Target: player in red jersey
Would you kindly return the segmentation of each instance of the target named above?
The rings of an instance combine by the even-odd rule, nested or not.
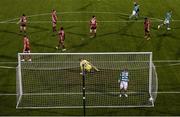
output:
[[[24,34],[23,41],[24,45],[23,49],[23,53],[30,53],[30,45],[29,38],[25,35]],[[31,58],[28,54],[27,56],[23,56],[23,57],[22,61],[29,60],[27,61],[31,61]]]
[[[20,20],[16,23],[19,24],[20,24],[20,32],[26,32],[27,20],[27,18],[24,13],[20,18]]]
[[[53,9],[51,14],[52,20],[52,26],[53,32],[56,32],[56,28],[57,20],[56,10]]]
[[[147,18],[145,18],[144,21],[144,28],[145,34],[144,38],[148,40],[151,39],[150,34],[150,20]]]
[[[59,47],[62,46],[62,51],[66,51],[64,43],[65,39],[65,33],[63,27],[61,27],[59,33],[58,31],[59,41],[58,46],[55,48],[57,49],[61,48]]]
[[[90,21],[90,37],[93,37],[91,38],[96,37],[96,33],[97,25],[96,17],[94,16],[92,16],[92,19]]]

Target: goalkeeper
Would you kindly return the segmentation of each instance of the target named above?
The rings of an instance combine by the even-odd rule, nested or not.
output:
[[[80,63],[81,73],[79,74],[83,74],[83,68],[84,66],[84,71],[85,73],[90,72],[90,73],[94,71],[94,70],[99,71],[101,71],[99,69],[88,61],[84,59],[80,58],[79,61],[80,59]]]

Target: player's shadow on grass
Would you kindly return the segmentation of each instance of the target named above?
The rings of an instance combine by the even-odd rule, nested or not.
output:
[[[160,38],[157,43],[156,46],[156,51],[160,51],[162,47],[163,39],[164,38]]]
[[[81,43],[77,45],[74,45],[72,46],[72,50],[74,48],[78,49],[78,48],[81,48],[90,44],[92,41],[95,40],[96,38],[91,38],[87,36],[85,33],[86,37],[84,36],[86,38],[84,41],[81,41]],[[84,35],[84,34],[83,34]],[[88,37],[88,38],[87,37]]]
[[[46,28],[38,26],[29,26],[29,28],[36,29],[39,31],[28,32],[31,34],[36,33],[42,32],[49,31],[51,30],[48,28]]]
[[[129,37],[138,38],[142,38],[142,36],[134,35],[125,33],[121,33],[120,35]]]
[[[122,19],[126,21],[129,21],[129,16],[125,14],[117,14],[117,17],[120,19]]]
[[[137,46],[136,44],[136,49],[137,51],[141,51],[145,46],[147,42],[147,40],[143,39]]]
[[[65,33],[76,35],[86,37],[87,35],[88,34],[78,33],[68,31]]]
[[[86,4],[83,6],[77,9],[77,11],[83,11],[87,9],[88,7],[92,6],[92,2],[88,2],[90,3]]]
[[[180,59],[180,47],[179,47],[175,54],[175,59]]]
[[[165,33],[159,34],[156,36],[161,38],[166,37],[170,37],[172,39],[179,40],[180,38],[180,37],[178,37],[171,32],[167,31],[163,32]]]
[[[0,55],[0,59],[9,60],[13,61],[17,59],[18,58],[10,56],[4,55]]]
[[[40,44],[32,42],[33,47],[34,46],[46,48],[52,49],[56,49],[51,46],[46,45],[44,44]]]
[[[118,34],[119,36],[120,32],[119,31],[115,31],[113,32],[106,33],[102,34],[96,36],[98,37],[109,36],[109,35]]]
[[[18,32],[14,32],[7,30],[0,30],[0,33],[6,33],[15,35],[19,36],[23,36],[23,33]]]

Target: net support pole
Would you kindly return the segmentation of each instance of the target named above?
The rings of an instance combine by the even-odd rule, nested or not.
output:
[[[150,98],[152,98],[152,85],[151,87],[152,83],[152,53],[150,53],[150,54],[149,58],[150,56],[149,60],[149,90]]]
[[[19,53],[18,55],[18,68],[17,66],[18,72],[18,78],[17,76],[18,80],[17,84],[19,88],[18,91],[19,89],[19,95],[18,93],[19,96],[16,107],[17,109],[18,107],[22,97],[23,92],[22,83],[22,79],[21,75],[22,77],[21,72],[21,57]]]
[[[82,78],[83,82],[82,80],[83,84],[83,88],[82,86],[83,90],[83,115],[86,116],[86,108],[85,110],[86,105],[86,101],[85,97],[86,99],[85,92],[85,73],[84,64],[83,66],[82,74]]]

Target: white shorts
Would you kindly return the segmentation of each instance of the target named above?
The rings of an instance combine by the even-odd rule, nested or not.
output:
[[[133,10],[132,13],[133,17],[134,16],[136,15],[136,11]]]
[[[165,19],[164,22],[164,24],[169,24],[170,22],[170,21]]]
[[[120,89],[122,89],[127,90],[128,86],[128,82],[122,81],[120,83]]]

